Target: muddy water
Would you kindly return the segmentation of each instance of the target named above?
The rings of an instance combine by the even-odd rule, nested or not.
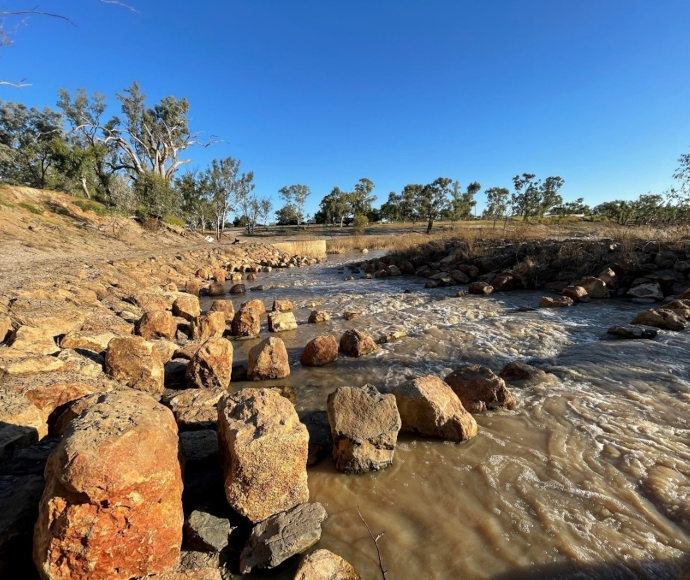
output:
[[[279,383],[301,409],[324,409],[327,394],[341,384],[391,386],[409,377],[432,373],[443,376],[460,363],[479,362],[497,371],[516,357],[552,372],[549,383],[513,390],[520,404],[517,410],[478,415],[479,435],[467,443],[457,444],[400,437],[392,468],[364,476],[348,476],[335,472],[327,459],[309,470],[311,497],[323,503],[329,513],[320,546],[329,548],[353,563],[365,579],[380,577],[375,548],[357,513],[358,506],[374,533],[386,532],[379,541],[388,578],[512,578],[517,577],[684,578],[682,559],[690,550],[690,333],[663,333],[655,342],[600,340],[608,325],[628,322],[640,307],[606,300],[563,310],[525,310],[537,304],[540,294],[530,292],[502,294],[492,297],[453,297],[458,288],[424,289],[422,280],[411,278],[345,281],[337,259],[325,265],[259,275],[266,290],[237,299],[236,303],[259,296],[269,307],[274,297],[293,300],[300,329],[282,334],[290,353],[292,375]],[[404,329],[409,338],[383,346],[378,354],[357,360],[343,359],[319,370],[299,366],[302,345],[318,334],[341,334],[346,328],[359,328],[376,337],[393,329]],[[307,314],[315,307],[335,314],[331,323],[306,325]],[[255,340],[235,342],[235,360],[242,361]],[[362,312],[362,318],[347,322],[337,316],[348,309]]]

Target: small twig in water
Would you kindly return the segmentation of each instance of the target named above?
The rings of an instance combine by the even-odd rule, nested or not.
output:
[[[381,552],[378,544],[378,540],[383,536],[385,532],[381,532],[375,536],[373,534],[370,527],[362,515],[358,505],[357,510],[359,516],[361,520],[365,526],[375,546],[377,552],[379,565],[383,580],[386,580],[386,575],[388,571],[383,567]]]

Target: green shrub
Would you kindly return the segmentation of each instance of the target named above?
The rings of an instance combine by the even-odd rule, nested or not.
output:
[[[175,215],[171,214],[166,214],[163,218],[164,223],[174,226],[182,228],[185,226],[185,221],[181,218]]]
[[[361,214],[357,214],[354,218],[352,224],[356,232],[362,232],[368,225],[369,221],[366,215]]]
[[[99,215],[107,215],[109,212],[108,208],[97,202],[90,200],[77,200],[72,202],[83,211],[91,211]]]
[[[41,215],[44,211],[32,205],[24,202],[21,202],[16,205],[34,214]]]

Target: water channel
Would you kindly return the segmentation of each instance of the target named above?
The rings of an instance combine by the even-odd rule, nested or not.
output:
[[[365,579],[381,578],[375,547],[357,512],[358,507],[374,533],[385,532],[379,541],[388,579],[505,578],[679,578],[688,573],[686,555],[690,550],[690,332],[661,332],[655,341],[623,341],[602,339],[608,326],[629,322],[642,307],[622,301],[596,301],[566,309],[533,309],[543,294],[529,291],[498,294],[489,297],[455,296],[459,287],[424,289],[424,280],[410,277],[344,280],[350,273],[343,265],[362,256],[339,256],[313,267],[258,274],[264,290],[233,299],[235,306],[251,298],[262,298],[270,310],[273,298],[293,300],[299,329],[278,335],[285,341],[291,360],[291,377],[275,383],[289,390],[299,410],[325,409],[326,395],[340,385],[390,387],[411,377],[433,374],[443,377],[461,363],[482,363],[497,372],[509,361],[519,359],[551,372],[550,380],[539,385],[512,389],[519,405],[515,411],[497,411],[476,415],[480,433],[467,443],[457,444],[400,436],[392,468],[376,473],[351,477],[335,471],[329,458],[308,470],[312,501],[322,501],[329,514],[319,546],[328,548],[350,561]],[[321,368],[303,368],[298,361],[304,344],[319,334],[341,335],[347,328],[359,328],[375,338],[394,329],[404,330],[408,337],[382,346],[378,353],[359,359],[343,359]],[[318,326],[305,322],[312,309],[328,310],[334,318]],[[235,341],[235,362],[243,362],[256,340]],[[362,312],[359,319],[347,321],[340,316],[345,310]],[[233,390],[248,383],[232,383]]]

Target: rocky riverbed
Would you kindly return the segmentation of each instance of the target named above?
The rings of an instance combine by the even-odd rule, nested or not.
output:
[[[1,445],[3,518],[0,551],[4,573],[29,577],[35,567],[46,577],[118,577],[205,578],[277,568],[278,578],[379,577],[376,537],[390,578],[563,576],[680,577],[690,543],[689,358],[687,354],[686,250],[646,246],[624,270],[619,263],[632,254],[607,241],[585,252],[597,259],[580,260],[572,248],[509,245],[471,256],[459,246],[434,247],[417,256],[368,256],[369,262],[352,265],[347,257],[326,263],[261,247],[222,248],[85,266],[67,276],[39,277],[0,298]],[[614,326],[658,332],[625,342],[605,332]],[[630,325],[643,309],[680,324]],[[561,309],[542,300],[569,297]],[[317,550],[301,562],[297,556],[316,544]]]

